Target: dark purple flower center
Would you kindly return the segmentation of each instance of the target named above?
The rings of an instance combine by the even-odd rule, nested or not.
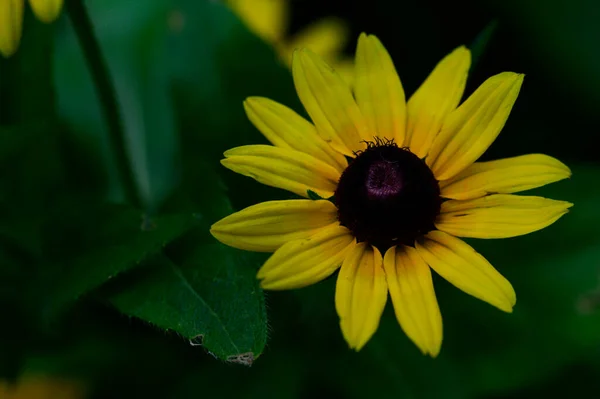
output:
[[[397,244],[414,245],[415,239],[434,229],[434,222],[440,211],[441,201],[439,185],[432,172],[424,161],[407,149],[401,148],[391,141],[379,139],[369,143],[367,149],[357,154],[343,173],[335,193],[335,202],[338,209],[338,217],[341,224],[351,230],[359,242],[366,242],[377,247],[382,253],[390,247]]]

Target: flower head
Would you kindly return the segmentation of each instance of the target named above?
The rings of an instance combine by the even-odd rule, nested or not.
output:
[[[24,0],[2,0],[0,3],[0,53],[5,57],[9,57],[15,53],[19,45],[22,33]],[[60,13],[63,4],[63,0],[29,0],[32,9],[37,18],[43,22],[50,23],[54,21]]]
[[[275,48],[281,61],[287,66],[291,66],[292,56],[295,49],[305,47],[310,48],[334,66],[339,74],[350,84],[353,80],[353,63],[342,54],[343,48],[346,44],[349,33],[347,26],[340,19],[332,17],[322,19],[310,25],[290,38],[286,35],[290,17],[290,0],[227,0],[226,3],[235,14],[243,21],[250,31]]]
[[[335,302],[343,334],[350,347],[359,351],[376,331],[389,294],[400,326],[425,355],[437,356],[442,342],[442,321],[432,281],[430,268],[465,292],[509,313],[517,300],[511,284],[481,255],[458,237],[503,238],[526,234],[546,227],[566,213],[571,203],[532,196],[519,196],[512,194],[570,177],[570,169],[550,156],[534,154],[487,162],[476,162],[501,132],[520,90],[524,76],[506,71],[488,79],[460,105],[470,65],[470,51],[461,46],[444,58],[406,103],[404,91],[389,54],[376,37],[362,34],[358,40],[354,94],[337,73],[309,49],[295,51],[292,68],[295,87],[312,123],[285,106],[265,98],[248,98],[244,104],[250,120],[274,146],[252,145],[227,150],[222,165],[267,185],[285,189],[308,199],[273,201],[257,204],[227,217],[212,225],[211,233],[223,243],[244,250],[274,252],[257,274],[263,288],[277,290],[298,288],[320,281],[340,269],[337,279]]]

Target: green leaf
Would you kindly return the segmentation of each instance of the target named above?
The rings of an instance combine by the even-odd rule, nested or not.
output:
[[[199,221],[193,214],[179,214],[155,216],[150,217],[136,210],[120,205],[109,205],[91,206],[85,209],[75,208],[68,210],[69,204],[63,209],[57,212],[57,217],[46,226],[46,264],[39,282],[33,289],[41,289],[46,296],[43,308],[43,317],[51,319],[83,295],[95,289],[124,272],[137,266],[149,256],[157,253],[165,246],[183,234]]]
[[[173,82],[174,103],[178,125],[182,127],[182,156],[187,169],[201,170],[200,162],[212,164],[220,173],[230,193],[234,208],[239,209],[260,201],[290,195],[281,191],[262,185],[246,177],[238,176],[219,165],[223,152],[230,148],[246,144],[266,144],[266,140],[248,120],[243,107],[243,102],[247,97],[258,95],[268,97],[299,110],[299,101],[295,93],[290,72],[279,60],[273,49],[249,32],[239,19],[221,2],[189,0],[177,0],[170,19],[171,27],[169,38],[169,59]],[[202,185],[201,181],[196,183],[198,191]]]
[[[164,257],[153,259],[150,267],[130,276],[131,283],[107,295],[108,300],[121,312],[144,320],[161,328],[174,331],[188,339],[192,345],[200,344],[216,357],[229,362],[250,365],[263,351],[266,341],[266,318],[263,295],[255,276],[257,258],[251,254],[233,249],[215,242],[201,244],[188,256],[180,262]]]
[[[152,0],[141,3],[128,1],[106,1],[87,4],[115,86],[127,139],[132,168],[146,209],[155,211],[177,183],[179,172],[179,152],[170,87],[169,59],[166,55],[167,20],[171,5],[165,0]],[[55,61],[55,78],[57,85],[59,113],[72,130],[85,137],[91,137],[103,151],[105,166],[109,173],[112,190],[111,198],[120,199],[120,186],[111,151],[108,145],[106,124],[102,117],[91,78],[73,31],[70,26],[58,37]],[[113,16],[136,15],[126,22]]]

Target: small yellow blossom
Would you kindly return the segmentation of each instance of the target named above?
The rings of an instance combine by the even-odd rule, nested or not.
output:
[[[19,45],[22,33],[24,0],[0,0],[0,53],[5,57],[10,57],[15,53]],[[53,22],[59,15],[63,4],[63,0],[28,0],[36,17],[43,22],[48,23]]]
[[[46,23],[50,23],[56,20],[62,8],[63,0],[29,0],[31,7],[37,18],[41,21]]]
[[[0,399],[82,399],[86,397],[86,390],[80,382],[61,378],[46,376],[24,376],[14,384],[0,380]]]
[[[243,21],[250,31],[275,48],[281,61],[291,69],[292,55],[296,48],[309,48],[331,64],[347,83],[351,84],[354,77],[353,61],[342,53],[343,49],[347,42],[349,34],[348,28],[340,19],[333,17],[321,19],[307,27],[290,38],[286,35],[289,22],[289,0],[228,0],[227,3],[232,11]]]

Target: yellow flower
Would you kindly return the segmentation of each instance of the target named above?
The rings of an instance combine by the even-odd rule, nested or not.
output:
[[[228,0],[227,3],[232,11],[243,21],[250,31],[275,48],[282,62],[291,68],[292,54],[296,48],[308,48],[318,54],[334,67],[346,82],[352,83],[354,74],[352,61],[343,56],[342,52],[349,34],[347,26],[340,20],[334,17],[322,19],[304,29],[290,39],[285,35],[289,22],[289,0]]]
[[[24,0],[2,0],[0,3],[0,52],[5,57],[9,57],[15,53],[19,45],[22,31]],[[38,19],[46,23],[53,22],[58,16],[62,7],[63,0],[29,0],[29,3]]]
[[[376,37],[362,34],[357,44],[354,94],[333,69],[312,52],[304,49],[294,52],[292,71],[297,92],[313,124],[281,104],[265,98],[249,97],[244,104],[248,117],[273,145],[249,145],[226,151],[223,166],[268,185],[285,189],[306,198],[315,198],[314,193],[325,199],[302,199],[264,202],[245,209],[215,223],[210,230],[220,242],[244,250],[274,252],[257,274],[263,288],[275,290],[292,289],[316,283],[340,269],[337,279],[335,303],[344,337],[352,349],[360,350],[376,331],[389,293],[401,328],[425,355],[437,356],[442,343],[442,321],[432,281],[430,268],[461,290],[509,313],[517,301],[512,285],[480,254],[458,237],[503,238],[526,234],[549,226],[569,210],[571,203],[534,196],[519,196],[511,194],[570,177],[570,168],[550,156],[534,154],[486,162],[476,162],[502,130],[522,85],[523,75],[505,71],[488,79],[460,106],[471,61],[470,50],[461,46],[445,57],[406,103],[404,91],[389,54]]]
[[[63,0],[29,0],[30,5],[34,13],[39,20],[46,23],[51,23],[57,18],[60,13],[63,4]]]
[[[80,382],[48,376],[24,376],[19,379],[15,385],[0,380],[0,399],[81,399],[87,396],[85,388]]]

